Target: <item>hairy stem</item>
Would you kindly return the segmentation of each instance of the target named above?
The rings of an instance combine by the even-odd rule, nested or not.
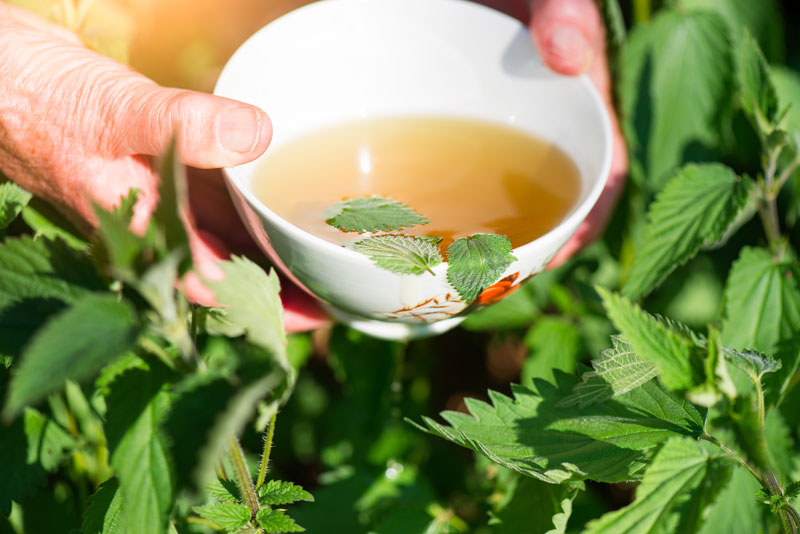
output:
[[[777,511],[784,534],[797,534],[800,530],[800,523],[798,523],[798,512],[791,506],[786,498],[780,485],[777,481],[773,473],[769,472],[763,477],[766,483],[766,487],[771,495],[779,495],[785,504]]]
[[[759,482],[763,487],[765,484],[762,474],[739,455],[739,454],[724,443],[720,441],[715,437],[707,433],[705,433],[699,437],[717,446],[725,452],[730,457],[748,470]]]
[[[767,163],[764,169],[764,181],[761,187],[761,200],[758,210],[765,232],[770,250],[776,258],[779,254],[780,244],[780,227],[777,206],[776,196],[773,192],[779,157],[781,152],[780,148],[770,150],[768,157]]]
[[[257,491],[263,484],[265,480],[268,468],[276,421],[277,413],[277,408],[272,416],[266,432],[263,452],[259,471],[255,487]]]
[[[237,481],[243,501],[249,509],[251,513],[251,519],[254,519],[259,509],[259,503],[256,495],[243,451],[239,442],[235,436],[231,436],[230,441],[230,454]]]

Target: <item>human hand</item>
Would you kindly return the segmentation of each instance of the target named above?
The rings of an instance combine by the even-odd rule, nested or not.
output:
[[[550,263],[550,267],[561,265],[574,254],[592,242],[603,233],[625,183],[628,167],[627,151],[613,104],[611,82],[606,54],[605,28],[595,0],[532,0],[530,24],[531,32],[544,63],[555,71],[567,75],[588,74],[604,101],[610,117],[613,141],[611,166],[607,183],[598,201],[571,239],[563,246]]]
[[[56,25],[50,24],[27,12],[0,2],[0,168],[8,177],[57,208],[78,225],[88,229],[96,224],[92,201],[111,209],[133,187],[140,191],[131,229],[142,232],[158,200],[158,176],[151,165],[151,157],[160,154],[171,137],[176,136],[178,156],[184,164],[202,168],[235,166],[256,159],[267,147],[271,138],[271,124],[264,111],[236,101],[195,92],[164,88],[130,69],[86,48],[74,34]],[[223,274],[216,262],[227,256],[227,248],[209,233],[197,231],[193,220],[187,220],[187,229],[196,266],[203,278],[218,279]],[[321,325],[323,316],[310,297],[285,282],[282,297],[286,311],[286,328],[291,332]],[[196,275],[185,279],[186,296],[199,303],[213,304],[213,296]],[[220,188],[214,202],[205,206],[216,211],[233,210],[227,195]],[[235,216],[228,228],[214,229],[225,236],[244,230]],[[204,189],[202,180],[190,185],[190,189]]]

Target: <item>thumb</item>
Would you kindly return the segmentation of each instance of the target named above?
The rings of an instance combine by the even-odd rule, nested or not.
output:
[[[532,0],[530,28],[535,42],[545,64],[557,72],[568,75],[582,74],[589,70],[595,58],[604,54],[604,32],[603,23],[594,0]]]
[[[182,163],[199,168],[214,168],[235,166],[253,160],[265,151],[271,140],[272,129],[269,117],[259,108],[230,99],[192,91],[163,88],[147,80],[133,87],[126,88],[126,105],[115,122],[119,132],[124,132],[123,149],[128,154],[160,155],[171,138],[175,138],[179,157]]]

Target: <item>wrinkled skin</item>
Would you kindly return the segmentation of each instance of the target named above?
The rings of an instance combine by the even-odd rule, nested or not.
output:
[[[157,176],[152,167],[152,157],[161,153],[167,141],[175,135],[180,161],[194,168],[190,174],[190,209],[199,218],[188,220],[191,246],[198,270],[203,277],[217,279],[223,276],[215,261],[228,256],[229,248],[213,235],[223,236],[226,244],[240,250],[253,250],[217,172],[198,170],[235,166],[255,159],[266,150],[271,138],[271,124],[265,112],[250,105],[211,95],[161,87],[125,66],[87,49],[74,34],[27,12],[0,2],[0,168],[9,178],[55,206],[74,222],[88,230],[96,223],[91,205],[92,201],[108,208],[115,206],[131,187],[141,190],[132,225],[135,231],[142,231],[157,202]],[[534,0],[530,6],[532,34],[546,64],[558,72],[569,75],[589,73],[613,115],[602,22],[593,0]],[[608,186],[588,218],[552,262],[557,265],[595,239],[602,232],[624,184],[627,165],[624,145],[616,119],[613,120],[614,154]],[[327,320],[311,298],[284,280],[282,295],[288,331],[312,330]],[[214,304],[213,294],[200,282],[200,277],[190,274],[184,281],[187,297],[201,303]],[[527,8],[520,2],[497,0],[486,3],[524,19]]]

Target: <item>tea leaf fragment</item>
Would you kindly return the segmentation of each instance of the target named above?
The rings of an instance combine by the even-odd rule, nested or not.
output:
[[[656,455],[636,490],[636,498],[633,503],[621,509],[606,514],[588,524],[584,534],[644,534],[668,532],[697,532],[702,525],[705,511],[730,479],[732,463],[728,458],[710,455],[697,441],[685,438],[673,438],[668,441]]]
[[[648,222],[636,251],[634,262],[622,292],[633,300],[646,295],[657,286],[679,265],[694,257],[701,248],[715,244],[737,220],[737,216],[747,206],[753,187],[752,180],[738,176],[728,168],[720,164],[705,164],[685,166],[672,178],[649,208]]]
[[[511,263],[517,260],[511,253],[511,242],[507,237],[495,234],[476,234],[469,237],[461,238],[455,241],[448,247],[447,254],[448,265],[447,278],[449,282],[465,302],[469,303],[475,300],[481,292],[497,280]]]
[[[327,224],[346,232],[371,232],[394,231],[430,223],[427,219],[419,213],[401,202],[378,196],[348,199],[331,207],[324,215]]]
[[[407,274],[418,275],[428,272],[432,274],[431,269],[443,261],[437,245],[429,239],[414,236],[394,235],[385,235],[366,238],[356,242],[353,246],[354,250],[366,255],[378,266],[398,274]]]

